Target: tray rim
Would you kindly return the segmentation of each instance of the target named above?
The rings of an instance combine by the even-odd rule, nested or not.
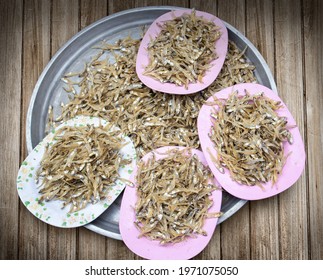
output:
[[[104,17],[94,22],[78,32],[74,35],[65,43],[62,46],[52,57],[44,68],[35,85],[32,94],[29,104],[26,119],[26,127],[25,131],[26,135],[26,145],[28,154],[33,150],[31,138],[31,124],[32,114],[36,98],[39,91],[39,88],[45,76],[60,54],[66,49],[78,38],[96,26],[108,20],[118,17],[133,13],[138,11],[142,12],[143,11],[158,10],[166,12],[170,10],[185,9],[191,9],[186,7],[172,6],[152,6],[140,7],[124,10]],[[230,24],[220,18],[228,29],[244,41],[248,47],[257,57],[265,71],[269,81],[271,89],[277,94],[277,87],[271,71],[267,63],[259,51],[249,39],[243,34]],[[120,234],[105,230],[91,223],[84,226],[86,228],[99,234],[118,240],[123,240]],[[243,207],[248,201],[241,199],[231,208],[220,217],[218,221],[218,225],[230,217]]]

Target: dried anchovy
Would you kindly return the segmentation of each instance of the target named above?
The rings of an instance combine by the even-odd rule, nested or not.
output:
[[[255,81],[252,67],[247,67],[242,54],[233,43],[229,42],[228,54],[223,67],[216,81],[208,88],[197,94],[180,96],[156,92],[142,84],[137,75],[135,69],[137,52],[141,41],[128,37],[109,45],[105,43],[98,48],[102,49],[93,60],[86,64],[84,70],[77,74],[70,73],[63,78],[70,96],[70,101],[62,107],[60,116],[49,126],[54,126],[78,115],[98,116],[118,125],[125,134],[131,137],[134,143],[139,157],[156,148],[167,145],[187,146],[199,148],[197,125],[197,119],[200,108],[209,97],[215,92],[238,82],[234,77],[238,75],[244,77],[246,83]],[[111,62],[107,59],[100,58],[103,53],[115,56],[115,62]],[[234,74],[233,79],[230,74]]]
[[[246,48],[241,52],[233,42],[229,42],[228,47],[228,52],[223,66],[219,75],[215,81],[207,88],[207,91],[212,95],[221,89],[231,86],[235,84],[244,83],[256,83],[257,81],[253,71],[255,70],[255,66],[250,63],[246,59],[244,55],[246,50]]]
[[[217,57],[215,46],[216,41],[220,38],[221,34],[218,27],[211,21],[206,20],[202,17],[196,16],[196,11],[194,10],[189,14],[185,14],[168,21],[166,21],[159,25],[161,30],[157,37],[151,40],[147,48],[149,58],[149,62],[143,74],[151,77],[163,83],[173,83],[179,86],[185,86],[186,89],[190,83],[202,82],[203,77],[207,71],[211,68],[211,64]]]
[[[262,184],[271,181],[274,185],[283,167],[286,160],[284,156],[284,149],[283,145],[286,141],[292,144],[293,140],[292,135],[288,129],[286,116],[278,116],[277,111],[281,106],[280,102],[272,100],[260,93],[251,96],[247,91],[244,96],[239,96],[234,91],[227,100],[220,100],[215,97],[215,101],[219,107],[217,110],[214,109],[211,115],[212,125],[210,136],[211,140],[215,143],[215,148],[217,152],[217,158],[212,159],[215,165],[222,174],[224,171],[223,167],[228,168],[232,179],[241,184],[245,184],[249,186],[253,186],[257,185],[263,188]]]
[[[95,203],[106,197],[109,190],[114,184],[119,177],[118,170],[120,165],[128,164],[129,160],[124,160],[118,152],[124,144],[119,131],[110,131],[110,126],[102,127],[104,126],[95,127],[91,125],[80,127],[64,127],[56,131],[55,136],[55,143],[47,147],[37,172],[37,180],[42,179],[39,192],[41,196],[38,202],[54,200],[63,200],[63,207],[71,204],[70,212],[74,212],[85,208],[88,203]]]
[[[143,161],[139,162],[137,177],[137,191],[138,199],[135,207],[136,219],[135,224],[140,232],[140,237],[144,236],[154,240],[159,240],[161,244],[182,242],[185,238],[198,234],[207,235],[203,227],[205,218],[210,217],[219,217],[222,213],[208,213],[208,209],[212,206],[213,202],[210,198],[211,192],[218,188],[209,181],[212,177],[210,170],[201,163],[196,155],[192,155],[190,150],[185,149],[181,151],[177,150],[171,150],[165,159],[157,160],[153,156],[145,164]]]
[[[45,134],[47,135],[50,131],[50,130],[52,127],[54,122],[53,107],[50,105],[48,109],[47,118],[47,120],[45,130]]]

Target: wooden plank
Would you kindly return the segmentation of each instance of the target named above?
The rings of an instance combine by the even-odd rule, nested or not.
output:
[[[108,13],[111,14],[124,10],[131,9],[137,7],[137,4],[135,0],[130,0],[128,1],[108,1]]]
[[[0,111],[0,141],[1,145],[0,168],[0,180],[1,184],[0,193],[0,242],[1,246],[0,255],[0,259],[17,259],[18,255],[18,249],[19,201],[16,189],[16,180],[20,162],[20,155],[19,146],[20,142],[21,104],[21,71],[22,61],[21,57],[22,51],[22,29],[23,7],[22,1],[0,1],[0,40],[1,44],[0,53],[0,78],[1,92],[0,99],[2,107]]]
[[[141,259],[141,258],[137,256],[129,250],[126,246],[123,241],[107,238],[106,247],[106,259],[112,260],[110,259],[119,260],[128,260]]]
[[[189,5],[189,1],[185,0],[163,0],[161,4],[162,5],[172,6],[181,7],[188,7]]]
[[[262,55],[266,61],[272,73],[274,73],[274,65],[275,61],[274,56],[274,41],[273,6],[273,0],[246,0],[246,34],[247,38],[251,41]]]
[[[221,225],[218,225],[215,230],[213,235],[208,245],[204,248],[202,252],[192,259],[197,260],[217,260],[221,258]]]
[[[65,0],[55,0],[52,4],[51,34],[51,56],[74,35],[78,32],[79,25],[78,12],[79,7],[77,0],[63,1]],[[77,229],[64,229],[48,226],[48,245],[47,243],[48,250],[47,255],[49,259],[77,259]]]
[[[94,232],[88,230],[84,228],[79,228],[78,247],[78,259],[105,259],[105,255],[106,239],[105,237]],[[94,1],[90,0],[81,0],[80,5],[80,25],[81,29],[98,20],[106,16],[107,14],[107,1],[97,0]]]
[[[241,259],[250,259],[250,238],[249,215],[249,202],[247,204],[227,220],[221,224],[221,259],[227,260],[234,259],[240,260]]]
[[[187,0],[173,0],[175,1],[169,0],[135,0],[135,6],[138,7],[155,6],[159,6],[163,5],[181,7],[188,7],[189,5],[189,1]]]
[[[50,59],[50,0],[43,1],[39,0],[34,1],[30,0],[26,0],[24,4],[23,53],[22,97],[21,150],[21,162],[25,159],[27,155],[25,131],[26,131],[26,117],[30,99],[35,85],[39,76]],[[19,259],[46,259],[47,253],[47,225],[39,220],[30,213],[23,205],[20,209],[19,244]]]
[[[80,228],[79,230],[78,243],[78,259],[85,259],[83,260],[90,259],[90,260],[105,259],[106,257],[106,240],[107,238],[101,235],[89,230],[85,228]]]
[[[244,207],[222,224],[221,225],[221,259],[250,259],[250,238],[249,215],[249,202]],[[218,1],[218,17],[232,25],[244,34],[246,29],[245,24],[245,0],[235,0],[233,1]]]
[[[108,8],[109,14],[118,12],[123,10],[130,9],[137,7],[158,6],[165,5],[169,6],[184,7],[188,7],[189,5],[189,1],[187,0],[173,0],[175,1],[167,0],[159,0],[161,1],[155,0],[130,0],[128,1],[109,1],[109,5]]]
[[[80,28],[82,29],[87,26],[96,21],[106,16],[107,16],[107,12],[108,6],[107,1],[101,0],[81,0],[80,5]]]
[[[302,51],[302,27],[301,8],[300,1],[291,1],[285,0],[275,2],[274,21],[275,29],[276,77],[279,94],[286,104],[294,117],[304,140],[304,111],[303,90]],[[280,257],[282,259],[308,259],[308,250],[307,201],[306,179],[305,172],[293,187],[279,195],[279,217]]]
[[[308,191],[309,195],[308,199],[309,217],[310,259],[323,259],[323,191],[322,187],[323,181],[322,169],[323,163],[323,129],[321,117],[323,109],[323,95],[322,91],[323,85],[323,52],[322,48],[323,36],[323,27],[322,20],[323,8],[322,1],[317,0],[315,1],[303,1],[304,43],[304,61],[306,102],[305,107],[307,114],[306,120],[307,138],[307,159]]]
[[[250,231],[251,259],[279,259],[279,238],[277,228],[278,230],[278,200],[277,196],[272,198],[259,201],[254,201],[250,203]],[[271,0],[267,0],[263,1],[259,0],[246,0],[246,16],[247,20],[246,25],[246,36],[256,47],[263,56],[273,73],[274,69],[274,44],[273,9],[273,4]]]
[[[218,1],[218,17],[227,22],[244,34],[245,34],[245,0],[232,0],[230,1]]]
[[[52,39],[51,44],[51,54],[54,55],[56,51],[74,35],[78,32],[79,26],[79,11],[78,0],[71,0],[67,1],[61,0],[54,0],[52,3],[52,19],[51,30],[52,34],[51,35]]]

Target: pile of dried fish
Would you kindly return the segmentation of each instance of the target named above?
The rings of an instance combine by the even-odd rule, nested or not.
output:
[[[187,237],[197,234],[207,235],[203,228],[204,220],[208,217],[219,217],[222,213],[207,213],[213,202],[210,198],[210,193],[217,188],[209,181],[212,177],[210,170],[201,163],[196,155],[192,155],[190,149],[185,149],[181,151],[177,150],[171,150],[165,159],[156,160],[153,156],[145,164],[142,160],[138,165],[137,182],[137,191],[138,199],[135,207],[136,217],[135,225],[140,231],[140,236],[145,236],[154,240],[159,240],[161,244],[181,242]]]
[[[62,200],[64,206],[71,204],[70,213],[85,208],[88,203],[95,203],[107,196],[108,189],[113,186],[115,182],[119,177],[118,171],[120,166],[129,163],[129,160],[122,159],[119,153],[120,148],[124,145],[123,140],[120,136],[120,131],[111,131],[111,125],[95,127],[91,125],[80,127],[70,127],[66,126],[58,130],[55,134],[55,143],[47,147],[37,172],[37,178],[42,180],[39,192],[42,194],[39,201]]]
[[[186,89],[190,83],[202,82],[202,78],[211,66],[211,62],[217,58],[215,46],[216,41],[220,38],[221,34],[218,27],[211,21],[206,20],[202,17],[196,16],[196,11],[194,10],[189,14],[185,14],[181,16],[165,22],[159,26],[161,30],[157,37],[151,40],[147,48],[149,58],[149,62],[145,69],[144,75],[149,76],[163,83],[173,83],[179,86],[185,86]]]
[[[271,181],[274,185],[285,163],[284,150],[283,144],[287,141],[291,144],[294,142],[288,126],[286,117],[282,116],[278,116],[277,111],[281,106],[280,102],[274,101],[265,96],[261,93],[251,96],[248,92],[243,96],[239,96],[234,91],[227,100],[214,100],[219,107],[211,114],[212,120],[212,127],[210,137],[215,144],[217,152],[217,158],[213,158],[214,163],[220,172],[224,173],[223,166],[229,169],[232,179],[241,184],[245,184],[249,186],[257,185],[263,188],[262,184]]]
[[[223,66],[219,75],[215,81],[207,88],[208,95],[210,96],[222,89],[231,86],[235,84],[244,83],[255,83],[256,79],[254,74],[255,66],[247,62],[244,56],[245,52],[248,49],[246,48],[241,52],[234,43],[229,41],[228,48],[228,52]]]
[[[78,115],[98,116],[118,125],[125,134],[131,137],[134,143],[139,157],[155,148],[168,145],[186,146],[199,148],[197,125],[197,118],[200,108],[208,98],[215,92],[236,83],[240,83],[242,78],[246,82],[252,82],[256,81],[253,71],[254,67],[244,61],[243,55],[231,41],[223,68],[215,82],[207,89],[197,94],[180,96],[156,92],[142,84],[137,75],[135,69],[137,52],[141,41],[127,37],[111,45],[104,43],[100,46],[101,51],[93,60],[86,64],[84,70],[80,73],[69,73],[62,79],[66,84],[66,90],[70,95],[70,101],[63,106],[59,117],[55,120],[53,110],[49,109],[49,123],[48,128],[52,127]],[[108,58],[103,58],[104,55],[115,57],[115,62],[111,62]]]

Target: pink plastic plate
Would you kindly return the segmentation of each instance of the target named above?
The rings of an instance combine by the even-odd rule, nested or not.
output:
[[[207,233],[207,236],[197,235],[197,238],[188,238],[180,243],[161,245],[158,241],[154,241],[144,237],[138,238],[140,231],[134,226],[135,216],[134,208],[137,200],[136,186],[132,187],[127,186],[124,193],[121,205],[119,227],[122,238],[128,248],[136,254],[147,259],[169,260],[182,259],[190,259],[202,251],[206,247],[212,236],[217,224],[218,218],[210,218],[205,220],[204,229]],[[145,155],[141,160],[146,161],[155,154],[157,160],[167,157],[166,152],[172,149],[183,149],[183,147],[168,146],[157,149]],[[209,212],[219,212],[221,208],[222,196],[222,190],[212,192],[213,205],[210,207]],[[197,155],[202,164],[207,165],[207,163],[201,151],[192,148],[192,153]],[[137,170],[135,168],[132,179],[135,185],[136,172]]]
[[[212,110],[212,106],[207,105],[203,105],[198,116],[198,130],[201,146],[205,157],[215,177],[223,188],[232,195],[245,200],[257,200],[270,197],[280,193],[292,186],[300,176],[304,168],[305,162],[305,153],[304,146],[298,127],[290,129],[294,142],[294,144],[284,143],[284,156],[291,152],[275,185],[273,187],[271,181],[263,185],[266,190],[262,190],[259,186],[250,186],[242,185],[231,179],[229,171],[224,168],[225,172],[224,174],[220,173],[213,163],[208,151],[210,151],[213,156],[217,157],[217,153],[214,147],[214,143],[210,139],[208,135],[210,133],[212,124],[210,114]],[[287,117],[288,125],[296,125],[295,121],[288,109],[279,96],[270,89],[259,84],[245,83],[226,88],[215,94],[215,97],[222,99],[226,99],[232,92],[237,91],[240,96],[245,94],[246,89],[251,95],[263,92],[265,96],[276,101],[281,101],[283,107],[277,111],[278,115]],[[210,97],[206,102],[213,102],[213,97]],[[217,105],[213,107],[217,110]]]
[[[171,20],[175,17],[179,17],[186,13],[191,13],[192,9],[184,9],[182,10],[176,10],[165,14],[156,19],[147,30],[141,42],[138,53],[136,63],[136,68],[137,74],[141,81],[147,86],[155,90],[162,92],[176,94],[189,94],[200,91],[209,86],[217,77],[223,65],[226,56],[228,44],[228,35],[227,30],[223,22],[218,18],[211,14],[204,12],[196,11],[196,15],[204,18],[215,23],[215,25],[219,27],[222,35],[216,43],[216,50],[218,58],[212,62],[212,66],[203,78],[202,82],[193,83],[189,84],[187,89],[183,86],[178,86],[172,83],[162,83],[150,77],[143,74],[145,68],[149,62],[147,47],[151,39],[156,38],[160,31],[160,27],[156,24],[161,24],[165,21]]]

